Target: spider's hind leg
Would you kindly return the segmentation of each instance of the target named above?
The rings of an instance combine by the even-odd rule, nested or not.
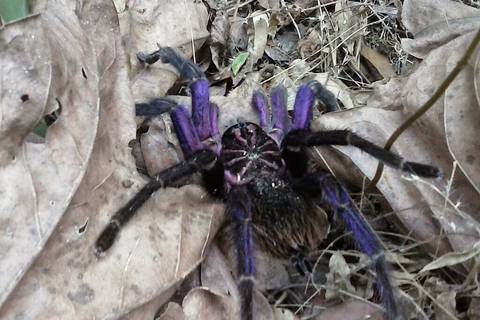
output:
[[[369,225],[363,217],[357,210],[348,193],[340,183],[330,174],[322,171],[313,175],[305,177],[296,183],[296,188],[305,194],[309,194],[313,198],[319,199],[323,203],[331,207],[334,212],[340,216],[346,227],[352,234],[361,251],[370,257],[372,261],[372,268],[376,273],[376,284],[380,295],[381,301],[385,309],[385,320],[396,320],[401,319],[398,311],[394,293],[388,274],[388,268],[383,249],[379,240]]]

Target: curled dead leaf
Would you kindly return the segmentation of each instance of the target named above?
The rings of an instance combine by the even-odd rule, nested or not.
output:
[[[42,250],[69,204],[85,173],[91,154],[98,123],[98,88],[97,65],[92,44],[83,32],[81,23],[72,12],[59,13],[63,8],[60,4],[45,12],[6,26],[0,30],[2,56],[0,62],[3,75],[8,78],[10,82],[2,82],[1,120],[0,176],[2,196],[0,200],[1,223],[0,242],[2,257],[0,264],[0,304],[4,303]],[[47,130],[45,140],[33,142],[28,138],[36,124],[56,106],[61,106],[61,114]],[[67,43],[63,41],[65,36],[72,40]]]

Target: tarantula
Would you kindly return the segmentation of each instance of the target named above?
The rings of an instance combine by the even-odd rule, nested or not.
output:
[[[125,205],[115,213],[95,243],[95,253],[100,256],[111,247],[120,230],[152,194],[159,189],[178,184],[184,178],[200,172],[205,186],[210,195],[221,198],[226,202],[228,215],[233,225],[239,276],[238,286],[241,298],[240,316],[242,320],[253,319],[252,298],[255,276],[255,264],[253,251],[256,244],[274,256],[286,259],[318,249],[323,236],[317,235],[327,221],[313,209],[319,204],[330,207],[343,221],[363,252],[371,258],[373,268],[376,273],[376,283],[384,309],[386,319],[398,319],[399,315],[392,286],[387,273],[387,265],[380,242],[365,220],[356,210],[346,190],[332,175],[324,171],[312,171],[307,165],[306,147],[324,145],[349,145],[359,148],[388,165],[410,173],[425,177],[439,177],[440,170],[428,165],[405,161],[401,157],[370,142],[347,130],[337,130],[314,132],[309,130],[313,106],[316,98],[323,101],[331,111],[336,105],[336,97],[318,83],[313,81],[301,86],[296,95],[292,119],[287,115],[286,92],[282,86],[271,90],[271,116],[266,98],[260,91],[253,94],[252,104],[258,115],[259,123],[241,122],[230,127],[221,135],[217,122],[218,108],[209,101],[209,84],[203,72],[193,63],[183,58],[170,48],[164,47],[151,54],[138,53],[141,63],[152,64],[159,60],[174,67],[182,78],[191,80],[192,112],[191,117],[186,108],[166,99],[157,99],[136,106],[137,115],[152,117],[168,111],[186,160],[157,174]]]

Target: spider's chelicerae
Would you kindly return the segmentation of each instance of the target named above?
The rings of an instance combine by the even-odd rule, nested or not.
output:
[[[252,104],[258,115],[259,123],[241,122],[229,127],[221,136],[217,122],[218,109],[209,100],[208,81],[197,66],[181,57],[172,48],[161,48],[154,53],[137,55],[142,63],[152,64],[159,60],[174,66],[182,78],[191,80],[192,110],[191,117],[185,108],[165,99],[156,99],[148,103],[137,105],[137,115],[155,116],[165,112],[169,112],[186,160],[157,174],[128,203],[115,213],[95,244],[95,253],[100,255],[110,248],[120,230],[151,195],[159,189],[178,184],[183,178],[201,172],[205,187],[214,197],[220,197],[226,202],[228,215],[232,223],[238,263],[238,286],[241,297],[241,320],[253,319],[252,298],[255,276],[255,264],[253,250],[256,245],[277,257],[286,259],[318,249],[323,236],[320,231],[326,222],[323,215],[317,214],[316,205],[327,206],[341,218],[363,252],[371,258],[372,268],[376,272],[377,286],[384,308],[385,318],[391,320],[400,318],[381,245],[378,239],[364,219],[356,210],[347,192],[333,176],[324,171],[313,171],[307,165],[308,158],[304,148],[321,145],[350,145],[361,149],[392,167],[424,177],[439,177],[440,170],[431,166],[407,161],[347,130],[337,130],[314,132],[309,130],[315,98],[322,100],[328,109],[335,109],[336,101],[332,94],[316,82],[309,82],[298,89],[291,120],[287,112],[285,88],[276,86],[271,92],[271,115],[264,95],[259,91],[253,95]]]

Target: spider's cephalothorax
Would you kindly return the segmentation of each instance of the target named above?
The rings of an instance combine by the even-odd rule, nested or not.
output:
[[[257,125],[253,123],[246,122],[237,124],[227,129],[222,138],[222,147],[220,159],[224,167],[225,177],[229,186],[238,185],[244,185],[261,176],[269,176],[277,174],[285,170],[285,164],[282,158],[279,147],[275,141],[269,136]]]
[[[333,176],[324,171],[310,171],[306,163],[308,159],[305,147],[319,145],[349,145],[357,147],[393,167],[425,177],[438,177],[441,173],[436,167],[406,161],[397,155],[383,149],[347,130],[338,130],[311,132],[309,128],[315,98],[322,101],[330,112],[336,108],[336,98],[315,81],[299,87],[295,101],[292,120],[287,114],[286,95],[284,87],[276,87],[271,92],[271,115],[265,97],[260,91],[253,94],[252,104],[258,115],[259,125],[249,122],[240,122],[230,127],[220,136],[217,122],[218,108],[209,101],[208,82],[197,66],[181,57],[172,48],[162,48],[151,54],[139,54],[138,58],[142,63],[152,64],[158,60],[173,65],[184,79],[191,79],[192,105],[191,117],[187,109],[166,99],[156,99],[136,106],[137,115],[151,117],[169,111],[179,141],[186,160],[157,174],[128,203],[115,213],[95,244],[95,254],[100,255],[110,248],[122,226],[126,224],[144,202],[158,189],[178,184],[182,179],[195,173],[201,173],[206,189],[213,195],[225,200],[229,217],[232,222],[237,256],[241,305],[240,316],[242,320],[253,319],[252,296],[255,275],[254,250],[255,245],[280,258],[288,258],[302,255],[318,248],[324,236],[327,223],[324,212],[318,206],[327,206],[341,218],[357,242],[360,249],[372,259],[372,267],[376,273],[378,290],[385,310],[385,320],[400,319],[380,242],[363,217],[359,214],[345,189]]]

